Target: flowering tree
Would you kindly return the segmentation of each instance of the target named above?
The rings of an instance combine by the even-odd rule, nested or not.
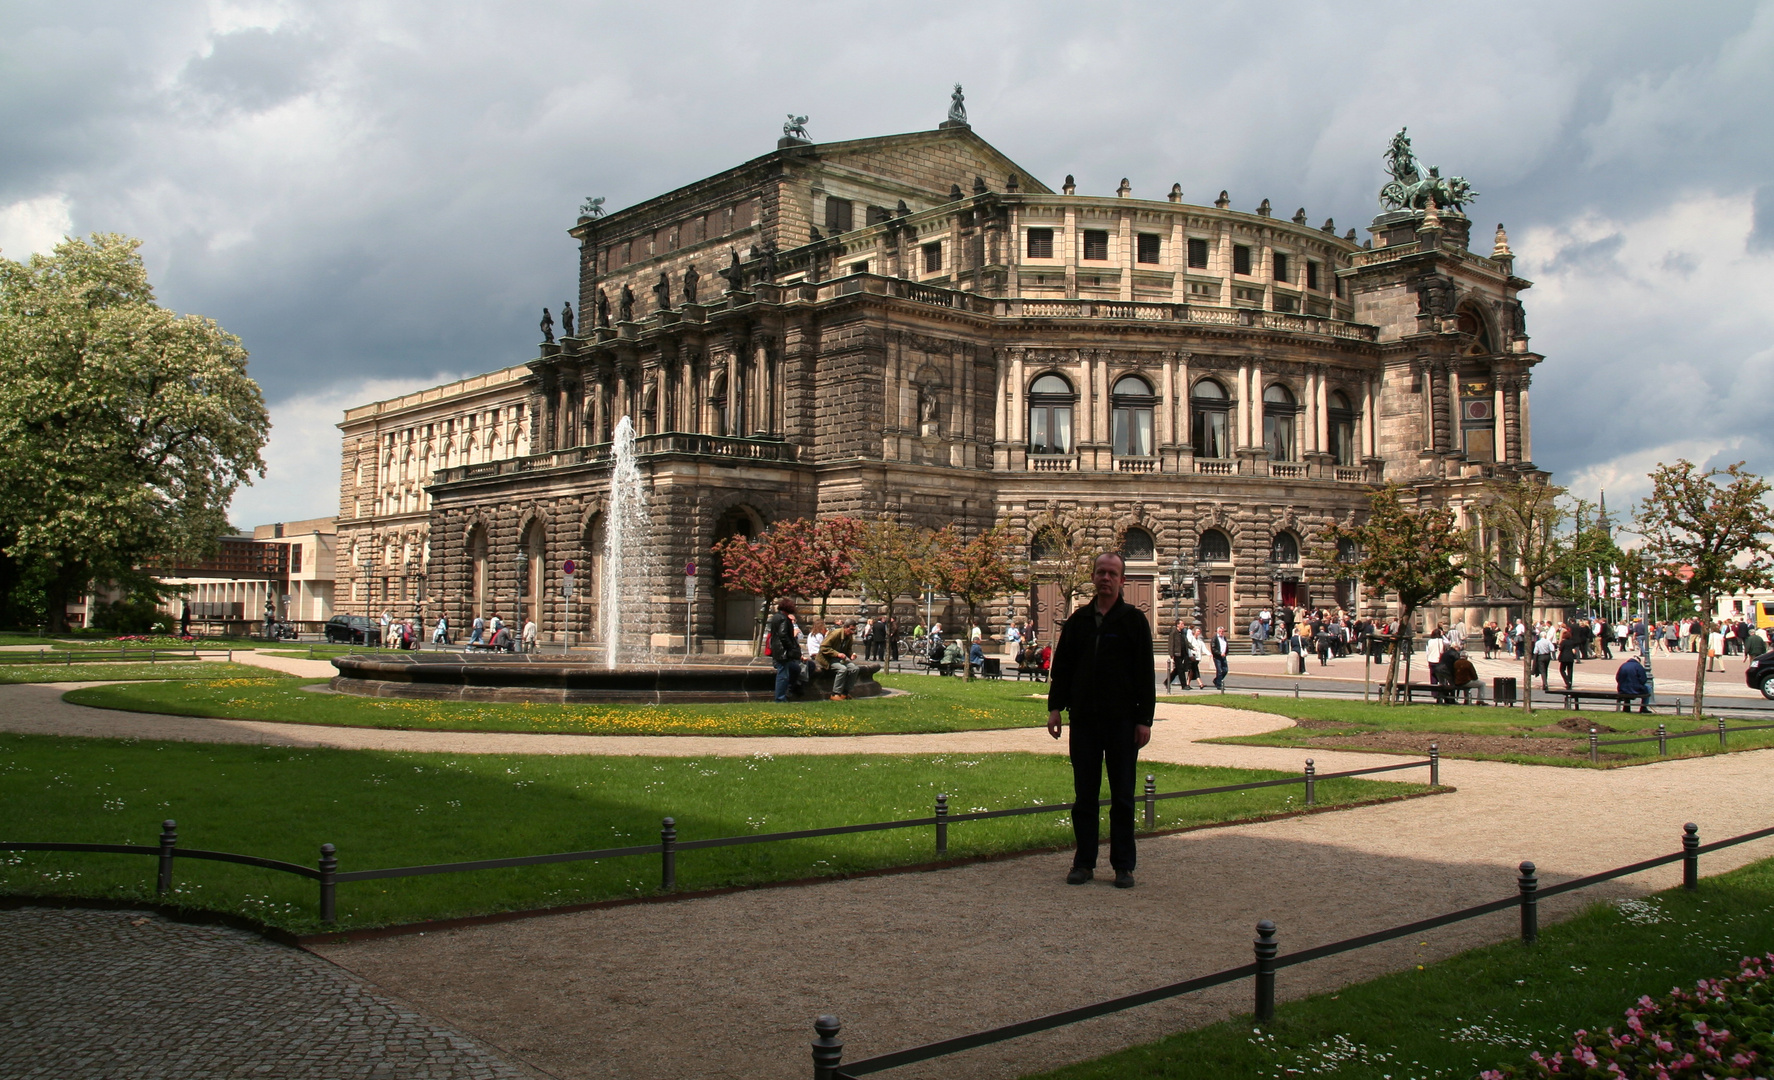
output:
[[[1092,578],[1095,559],[1105,549],[1097,537],[1110,532],[1111,516],[1106,510],[1079,507],[1064,515],[1051,511],[1044,512],[1030,523],[1030,575],[1038,583],[1050,583],[1057,586],[1062,598],[1068,602],[1093,596]]]
[[[720,563],[723,582],[727,588],[739,592],[757,594],[762,601],[759,616],[760,635],[765,616],[773,602],[779,599],[810,593],[807,572],[809,561],[805,529],[803,521],[780,523],[766,531],[756,540],[738,534],[715,544],[713,550]]]
[[[826,616],[830,594],[851,584],[855,579],[864,526],[857,518],[839,516],[810,522],[802,519],[784,524],[794,527],[803,537],[806,595],[820,597],[820,616]]]
[[[1410,619],[1418,607],[1458,586],[1465,573],[1461,564],[1470,547],[1466,532],[1455,527],[1455,514],[1444,506],[1405,506],[1399,485],[1389,484],[1370,493],[1370,513],[1365,523],[1350,528],[1333,523],[1326,533],[1331,544],[1343,539],[1353,540],[1359,557],[1349,565],[1369,589],[1397,596],[1400,639],[1407,635]],[[1381,702],[1390,704],[1394,699],[1400,650],[1394,643]]]
[[[970,627],[980,605],[992,598],[1020,588],[1018,574],[1023,565],[1013,555],[1014,538],[1007,528],[1000,526],[964,540],[952,524],[939,531],[931,538],[930,555],[927,564],[930,580],[942,591],[964,602],[968,607]],[[965,677],[970,681],[973,677],[971,662],[964,665]]]
[[[1650,475],[1654,489],[1639,505],[1636,528],[1644,538],[1643,552],[1664,581],[1693,597],[1705,618],[1712,618],[1715,596],[1766,588],[1774,581],[1774,515],[1766,500],[1772,487],[1760,477],[1743,469],[1744,462],[1702,472],[1686,459],[1671,465],[1660,464]],[[1704,646],[1697,655],[1693,712],[1697,720],[1702,714],[1707,655]]]

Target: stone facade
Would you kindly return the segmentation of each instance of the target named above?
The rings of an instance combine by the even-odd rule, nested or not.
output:
[[[1101,543],[1130,549],[1129,594],[1156,619],[1170,609],[1169,567],[1180,553],[1197,566],[1205,617],[1238,633],[1256,610],[1283,602],[1369,604],[1326,560],[1322,535],[1329,522],[1357,520],[1371,484],[1398,479],[1422,498],[1465,508],[1487,476],[1532,473],[1528,386],[1533,365],[1510,254],[1500,229],[1490,256],[1468,251],[1469,221],[1454,212],[1399,211],[1375,218],[1367,245],[1295,216],[1189,204],[1175,188],[1163,201],[1077,195],[1070,179],[1056,195],[961,124],[932,131],[818,146],[786,140],[772,154],[605,218],[580,217],[579,325],[526,365],[348,412],[342,471],[338,608],[422,605],[460,625],[476,612],[535,615],[545,640],[594,634],[595,596],[562,597],[564,559],[596,572],[612,430],[623,415],[635,422],[657,540],[634,629],[677,648],[687,625],[702,640],[743,638],[755,622],[755,599],[721,591],[709,548],[722,537],[798,516],[844,514],[976,531],[1000,522],[1025,532],[1048,519],[1093,522]],[[1504,602],[1457,591],[1437,613],[1475,622],[1504,615]],[[1009,611],[1048,623],[1066,601],[1040,593],[1016,599]],[[683,569],[696,564],[695,606],[687,607]]]

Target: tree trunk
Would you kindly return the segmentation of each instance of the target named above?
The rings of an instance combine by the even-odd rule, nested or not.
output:
[[[1410,638],[1405,637],[1414,608],[1401,606],[1401,616],[1393,638],[1386,677],[1382,692],[1382,704],[1387,705],[1395,704],[1396,699],[1397,675],[1401,653],[1400,646]]]
[[[971,655],[972,641],[971,636],[976,617],[974,604],[968,603],[968,615],[963,636],[963,658],[964,682],[970,682],[974,680],[974,674],[971,662]],[[982,652],[983,650],[983,632],[982,634]]]
[[[1694,692],[1693,715],[1697,721],[1702,719],[1702,713],[1706,670],[1708,666],[1710,635],[1707,625],[1703,623],[1697,653],[1697,662]],[[1711,599],[1708,598],[1708,611],[1712,608]]]
[[[70,590],[70,579],[73,575],[65,568],[60,568],[49,580],[45,587],[47,628],[49,633],[64,633],[67,629],[66,607]]]

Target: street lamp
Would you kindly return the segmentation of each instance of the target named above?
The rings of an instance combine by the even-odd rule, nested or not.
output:
[[[366,554],[360,563],[363,579],[363,585],[365,596],[365,615],[370,618],[373,614],[373,580],[372,575],[374,564],[373,555]]]
[[[1169,569],[1173,598],[1173,624],[1182,620],[1182,592],[1184,584],[1193,576],[1194,568],[1192,561],[1184,552],[1179,551]]]
[[[518,630],[518,635],[521,641],[521,634],[524,623],[524,598],[528,584],[526,579],[529,562],[529,554],[521,551],[513,554],[512,559],[518,570],[518,585],[514,591],[516,614],[515,624]]]

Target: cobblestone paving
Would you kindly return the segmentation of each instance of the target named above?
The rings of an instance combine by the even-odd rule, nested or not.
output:
[[[400,1078],[404,1080],[515,1080],[536,1075],[509,1064],[482,1044],[384,997],[323,959],[233,929],[176,923],[151,913],[23,908],[0,912],[0,1077],[44,1080],[264,1078]]]

